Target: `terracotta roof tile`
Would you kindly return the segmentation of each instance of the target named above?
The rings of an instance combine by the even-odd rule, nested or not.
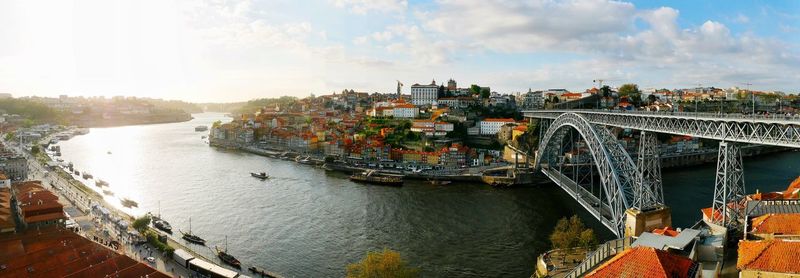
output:
[[[773,234],[796,235],[800,235],[800,214],[767,214],[752,219],[751,230],[750,232],[757,234]]]
[[[796,263],[800,255],[800,242],[796,241],[768,240],[762,241],[739,241],[737,268],[741,270],[755,270],[784,273],[800,274],[800,264]]]
[[[666,251],[658,250],[651,247],[634,247],[620,253],[587,275],[586,277],[691,277],[697,270],[697,264],[688,258],[672,254]]]

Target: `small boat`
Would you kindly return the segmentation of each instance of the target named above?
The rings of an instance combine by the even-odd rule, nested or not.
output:
[[[301,164],[311,165],[315,162],[310,159],[310,156],[305,156],[307,157],[300,159],[298,156],[297,162]]]
[[[109,183],[100,179],[98,179],[95,181],[95,185],[98,187],[108,186],[109,184]]]
[[[74,174],[78,176],[82,175],[81,174],[81,172],[77,170],[74,170]]]
[[[182,236],[183,239],[192,243],[198,244],[201,245],[205,245],[206,241],[206,240],[203,239],[196,235],[192,234],[191,229],[191,218],[189,218],[189,232],[187,233],[183,233],[185,232],[178,230],[181,232]]]
[[[161,218],[160,209],[160,200],[159,203],[159,208],[158,215],[156,216],[151,216],[153,222],[153,226],[157,228],[158,229],[171,234],[172,232],[172,228],[170,224],[165,220]]]
[[[257,178],[264,180],[264,179],[268,179],[269,177],[265,172],[257,173],[250,172],[251,176]]]
[[[452,183],[452,181],[446,180],[429,179],[428,181],[432,184],[435,185],[446,185]]]
[[[102,193],[109,196],[114,196],[114,193],[112,191],[108,190],[103,190]]]
[[[207,131],[209,127],[202,125],[195,127],[195,131],[198,132]]]
[[[107,151],[107,155],[108,153],[109,155],[113,153],[111,151]]]
[[[276,276],[267,271],[256,266],[252,266],[248,268],[249,271],[255,274],[258,274],[262,276],[263,277],[276,277]]]
[[[208,136],[205,135],[201,136],[201,139],[206,139],[207,137]]]
[[[378,174],[373,170],[369,170],[364,172],[358,173],[351,175],[349,179],[352,181],[357,182],[365,183],[382,185],[401,186],[403,183],[403,176],[395,175],[388,175]]]
[[[225,242],[225,249],[220,251],[219,247],[215,247],[217,254],[218,257],[225,263],[234,267],[238,269],[241,269],[241,265],[240,261],[228,253],[227,252],[227,237],[226,235]]]
[[[138,203],[130,199],[126,198],[125,198],[121,200],[122,205],[127,208],[136,207],[138,207]]]
[[[89,173],[85,171],[84,172],[82,176],[83,179],[92,179],[93,177],[94,176]]]

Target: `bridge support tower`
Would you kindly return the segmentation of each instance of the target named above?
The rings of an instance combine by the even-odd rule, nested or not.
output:
[[[741,154],[738,146],[730,142],[722,141],[719,145],[718,158],[716,172],[714,198],[711,213],[708,217],[712,223],[734,230],[740,230],[744,217],[744,205],[745,184],[743,174],[743,166]]]
[[[640,138],[640,143],[637,160],[637,172],[635,188],[635,197],[633,207],[626,210],[625,231],[625,236],[639,236],[642,232],[651,231],[656,228],[662,228],[667,226],[671,226],[671,210],[664,205],[662,183],[660,156],[658,146],[658,142],[655,133],[642,131]]]

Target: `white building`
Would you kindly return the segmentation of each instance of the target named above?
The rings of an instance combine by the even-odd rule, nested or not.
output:
[[[496,135],[499,131],[502,126],[507,124],[511,124],[515,123],[515,120],[510,118],[486,118],[480,122],[480,135]]]
[[[396,104],[393,108],[392,110],[394,118],[415,118],[419,116],[419,108],[411,104],[405,103],[401,103],[403,104]]]
[[[436,105],[437,100],[438,96],[438,87],[434,81],[429,85],[425,85],[415,84],[411,86],[411,96],[412,104],[417,106],[432,105]]]
[[[428,136],[438,136],[436,137],[446,136],[447,133],[454,130],[454,124],[447,122],[436,122],[432,120],[414,120],[413,124],[410,130],[413,132],[419,132],[423,133]]]

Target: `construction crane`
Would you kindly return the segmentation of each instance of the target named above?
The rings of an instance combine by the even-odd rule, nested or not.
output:
[[[602,78],[598,78],[593,80],[593,83],[598,83],[598,88],[602,88],[605,81],[617,81],[617,79]]]
[[[402,94],[401,93],[403,85],[403,83],[398,80],[396,80],[397,82],[397,95],[398,99],[400,98]]]

